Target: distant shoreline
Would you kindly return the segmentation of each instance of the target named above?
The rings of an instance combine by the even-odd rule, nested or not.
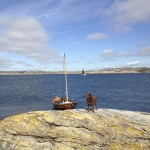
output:
[[[150,68],[143,67],[140,67],[136,68],[109,68],[98,70],[90,70],[86,71],[85,70],[86,74],[121,74],[136,73],[150,73]],[[38,75],[53,74],[63,74],[63,71],[0,71],[0,75]],[[66,73],[70,74],[81,74],[81,72],[79,71],[70,71]]]

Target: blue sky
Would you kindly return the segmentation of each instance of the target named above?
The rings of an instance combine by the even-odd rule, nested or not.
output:
[[[85,69],[86,70],[94,70],[106,68],[127,67],[150,67],[150,0],[10,0],[0,0],[0,70],[3,71],[35,70],[50,71],[58,71],[63,69],[62,63],[63,61],[63,55],[65,52],[67,59],[67,70],[72,71]]]

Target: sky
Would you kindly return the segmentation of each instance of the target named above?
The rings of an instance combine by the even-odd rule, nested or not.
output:
[[[0,71],[63,71],[63,55],[66,54],[67,68],[68,71],[95,70],[106,68],[131,67],[150,67],[150,0],[0,0]]]

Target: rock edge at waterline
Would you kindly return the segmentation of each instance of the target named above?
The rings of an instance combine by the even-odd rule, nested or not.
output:
[[[146,150],[150,149],[150,113],[135,112],[106,109],[100,109],[92,113],[85,110],[77,110],[55,111],[54,110],[48,111],[42,111],[30,112],[6,118],[0,122],[0,149],[3,150],[39,150],[100,150],[109,149],[107,150],[115,149]]]

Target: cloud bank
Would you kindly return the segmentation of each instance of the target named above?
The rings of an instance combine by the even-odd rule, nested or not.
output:
[[[116,50],[110,49],[103,50],[101,53],[101,57],[104,58],[110,58],[125,57],[134,57],[138,56],[145,57],[149,57],[150,55],[150,47],[148,47],[138,50],[134,51],[136,52],[123,51],[125,52],[120,52]]]
[[[2,23],[6,25],[7,23],[7,28],[5,28],[5,32],[3,32],[3,34],[0,38],[0,50],[3,51],[11,52],[21,54],[27,56],[25,57],[30,57],[30,58],[42,63],[51,62],[49,61],[55,62],[56,60],[57,59],[61,57],[59,53],[48,45],[48,40],[49,40],[48,36],[45,31],[40,24],[35,18],[31,17],[25,17],[21,19],[16,19],[14,20],[10,18],[6,18],[6,20],[0,20],[1,26],[2,24]]]
[[[150,22],[150,1],[148,0],[116,0],[108,9],[108,11],[105,11],[105,15],[106,13],[108,17],[109,16],[110,21],[116,31],[128,31],[132,30],[132,26],[138,23]]]

